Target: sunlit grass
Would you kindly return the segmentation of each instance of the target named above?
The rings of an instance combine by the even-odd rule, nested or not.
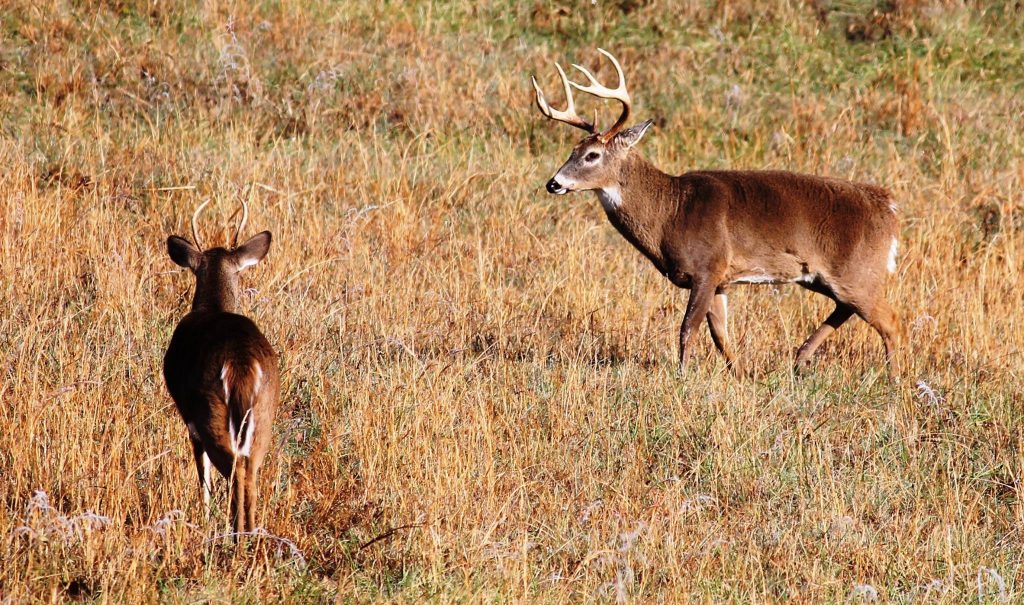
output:
[[[60,2],[45,8],[27,0],[0,11],[0,423],[0,600],[36,602],[82,598],[122,602],[230,600],[767,602],[1014,602],[1021,598],[1022,284],[1024,257],[1023,19],[1019,8],[918,3],[879,13],[874,3],[580,3],[260,3]],[[578,135],[538,116],[528,74],[553,82],[552,60],[597,66],[597,46],[611,49],[623,62],[640,119],[656,119],[642,152],[669,173],[695,168],[782,168],[881,183],[892,189],[903,216],[900,265],[888,293],[909,328],[897,382],[886,378],[877,334],[853,320],[822,348],[813,372],[797,377],[790,370],[794,350],[830,310],[828,302],[798,289],[736,288],[730,299],[733,344],[757,376],[740,382],[728,374],[703,331],[687,374],[675,374],[675,342],[686,294],[674,288],[614,231],[591,196],[549,197],[542,188]],[[174,325],[187,310],[192,279],[166,258],[166,235],[186,233],[194,204],[212,197],[204,233],[210,242],[229,234],[228,218],[248,185],[255,185],[250,228],[275,235],[269,258],[244,276],[245,307],[282,355],[282,404],[257,519],[267,533],[239,552],[230,547],[223,480],[211,520],[204,520],[185,430],[164,389],[160,362]]]

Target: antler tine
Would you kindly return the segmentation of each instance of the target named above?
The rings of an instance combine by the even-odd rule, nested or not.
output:
[[[591,133],[594,132],[594,124],[586,121],[577,114],[569,81],[563,69],[556,63],[554,63],[561,79],[567,103],[566,109],[562,111],[553,109],[546,101],[545,97],[535,78],[531,76],[531,80],[536,92],[536,102],[542,114],[551,119],[563,122]]]
[[[237,248],[239,239],[247,222],[249,213],[247,202],[243,199],[241,201],[243,212],[243,216],[236,230],[231,248]]]
[[[624,73],[620,64],[612,54],[601,48],[597,50],[611,61],[618,75],[618,85],[613,89],[600,84],[592,73],[584,67],[573,63],[573,67],[583,73],[590,80],[590,85],[584,86],[573,82],[569,83],[578,90],[588,93],[601,98],[616,100],[623,104],[623,109],[617,121],[606,131],[599,136],[605,143],[612,138],[622,127],[626,122],[630,114],[631,106],[631,99],[626,86]]]
[[[207,199],[195,210],[191,220],[191,224],[193,239],[196,246],[200,251],[204,251],[204,247],[198,234],[197,223],[197,219],[202,210],[209,204],[211,200]]]

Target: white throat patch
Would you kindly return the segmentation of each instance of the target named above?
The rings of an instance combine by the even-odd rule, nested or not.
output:
[[[600,189],[595,190],[598,198],[606,212],[610,213],[616,211],[621,205],[622,201],[621,192],[618,187],[610,187],[612,188]]]

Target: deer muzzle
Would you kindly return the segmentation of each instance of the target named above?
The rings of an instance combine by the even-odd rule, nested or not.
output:
[[[547,191],[552,194],[563,195],[569,192],[569,189],[564,186],[558,182],[556,178],[552,178],[547,182],[546,187]]]

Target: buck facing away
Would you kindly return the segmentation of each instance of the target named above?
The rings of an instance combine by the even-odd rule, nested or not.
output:
[[[187,426],[206,509],[208,514],[211,488],[210,464],[231,481],[231,506],[233,527],[236,534],[253,531],[257,474],[271,441],[273,419],[278,400],[278,360],[273,348],[254,323],[245,316],[236,313],[240,291],[239,274],[262,259],[268,252],[271,241],[270,231],[262,231],[238,247],[237,242],[248,216],[248,208],[243,204],[243,217],[236,231],[231,248],[215,247],[204,251],[196,226],[196,219],[208,201],[199,206],[192,218],[193,244],[178,236],[170,236],[167,241],[168,254],[175,263],[190,270],[196,276],[196,287],[191,310],[176,327],[164,358],[164,375],[168,390]]]
[[[586,86],[569,81],[561,67],[556,64],[568,105],[563,112],[550,107],[535,79],[536,102],[544,116],[588,131],[545,187],[552,194],[594,190],[612,225],[676,286],[691,290],[679,336],[679,368],[685,368],[695,330],[706,317],[713,342],[731,368],[736,361],[727,334],[727,287],[736,284],[770,284],[793,283],[833,299],[836,308],[800,347],[795,360],[798,367],[806,365],[824,340],[856,313],[880,334],[889,362],[900,326],[896,315],[884,297],[886,275],[895,271],[898,227],[896,209],[888,192],[880,187],[836,179],[779,171],[697,171],[671,177],[648,162],[634,148],[652,124],[651,119],[624,130],[632,106],[621,65],[609,52],[598,50],[613,63],[619,82],[614,90],[601,85],[587,69],[573,65],[590,80]],[[571,87],[622,104],[621,116],[603,133],[576,113]]]

